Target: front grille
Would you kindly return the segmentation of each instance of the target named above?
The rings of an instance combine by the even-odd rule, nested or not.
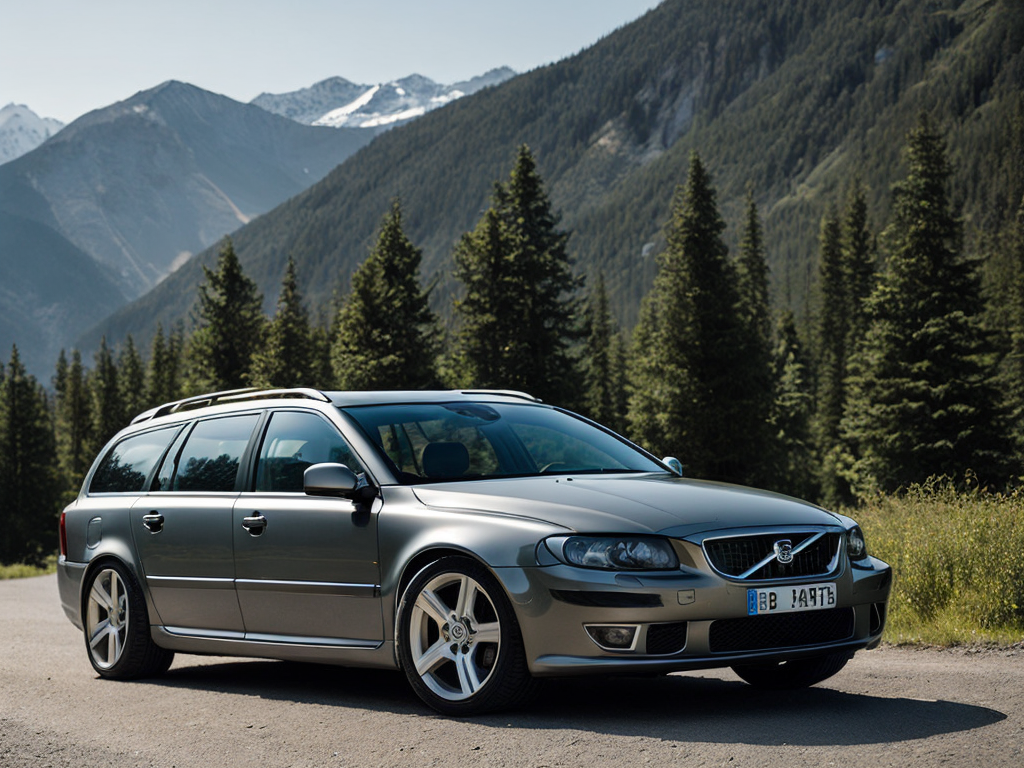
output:
[[[842,641],[851,637],[854,630],[854,613],[852,607],[820,610],[712,621],[709,632],[709,645],[712,653],[723,653],[795,647]]]
[[[677,622],[675,623],[653,624],[648,627],[646,650],[648,654],[657,655],[666,655],[681,652],[685,646],[687,639],[687,622]]]
[[[753,573],[742,576],[766,558],[774,554],[776,544],[787,540],[794,550],[817,532],[804,532],[794,533],[778,533],[704,540],[703,547],[708,560],[717,571],[729,577],[756,580],[766,580],[823,576],[833,572],[838,566],[838,555],[842,540],[841,534],[836,532],[826,533],[805,549],[793,555],[792,563],[782,564],[774,557]]]

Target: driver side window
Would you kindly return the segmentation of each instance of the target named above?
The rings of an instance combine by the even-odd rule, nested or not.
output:
[[[314,464],[329,462],[344,464],[357,474],[364,472],[360,463],[336,428],[318,415],[306,412],[280,411],[272,414],[263,441],[257,467],[255,491],[301,493],[303,489],[303,476],[305,469]]]

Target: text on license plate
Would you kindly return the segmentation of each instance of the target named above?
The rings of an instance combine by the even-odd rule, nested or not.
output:
[[[816,584],[747,590],[748,615],[756,615],[832,608],[836,606],[836,588],[834,583]]]

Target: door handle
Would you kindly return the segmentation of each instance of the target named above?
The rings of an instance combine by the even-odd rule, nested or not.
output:
[[[154,511],[142,517],[142,524],[152,533],[157,533],[161,531],[164,523],[164,516]]]
[[[250,535],[254,537],[262,535],[267,526],[267,519],[261,514],[258,513],[253,516],[243,518],[241,525]]]

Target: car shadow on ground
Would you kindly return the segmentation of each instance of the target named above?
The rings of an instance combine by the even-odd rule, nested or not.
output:
[[[989,708],[956,702],[883,697],[819,687],[793,691],[761,691],[738,681],[682,675],[647,678],[615,677],[547,680],[536,700],[521,710],[471,718],[472,723],[500,728],[561,729],[662,739],[668,741],[812,746],[855,745],[899,742],[977,729],[1005,720],[1007,715]],[[439,717],[417,700],[402,673],[285,662],[255,660],[190,665],[179,662],[164,677],[144,682],[151,685],[190,688],[261,698],[428,717]]]

